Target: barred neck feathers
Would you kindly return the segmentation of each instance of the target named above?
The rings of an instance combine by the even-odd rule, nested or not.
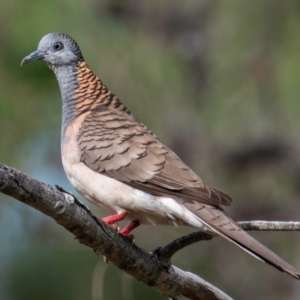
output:
[[[130,112],[120,101],[102,82],[92,71],[88,66],[85,61],[81,60],[75,65],[64,66],[54,70],[60,87],[63,104],[63,126],[62,130],[75,119],[82,114],[88,111],[108,107],[108,108],[121,111]]]

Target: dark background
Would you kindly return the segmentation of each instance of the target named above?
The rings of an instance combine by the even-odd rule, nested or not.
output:
[[[23,57],[35,50],[39,41],[46,33],[56,31],[67,33],[77,40],[88,63],[110,89],[120,97],[137,117],[151,129],[211,186],[224,191],[235,199],[234,205],[225,211],[236,220],[300,220],[300,140],[299,136],[300,122],[300,2],[272,0],[248,1],[157,1],[107,1],[86,0],[42,1],[2,0],[0,12],[0,162],[13,166],[46,183],[59,185],[74,193],[63,172],[60,156],[60,137],[61,105],[59,89],[54,75],[43,63],[35,62],[20,69],[19,64]],[[111,300],[124,299],[166,299],[149,287],[133,279],[110,264],[105,266],[101,258],[79,243],[67,232],[46,216],[10,198],[0,195],[0,299],[75,299]],[[173,263],[206,279],[236,299],[300,299],[300,283],[286,275],[258,261],[221,238],[211,241],[198,243],[178,253],[173,259]],[[300,233],[262,232],[253,235],[300,270]],[[141,227],[135,231],[136,244],[149,251],[192,230],[185,228],[160,227]],[[104,216],[107,212],[87,204],[97,215]]]

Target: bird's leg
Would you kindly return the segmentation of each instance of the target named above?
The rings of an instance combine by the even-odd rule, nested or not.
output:
[[[126,212],[124,212],[120,214],[115,214],[107,216],[103,218],[102,217],[102,221],[109,225],[113,228],[116,229],[121,234],[126,237],[130,240],[133,241],[134,237],[134,235],[130,234],[131,231],[140,225],[140,223],[138,220],[134,220],[132,221],[126,226],[121,230],[119,231],[119,227],[117,223],[115,223],[122,220],[129,214]]]
[[[118,213],[107,216],[103,218],[102,217],[102,221],[109,225],[115,230],[116,230],[118,233],[120,229],[117,223],[115,223],[122,220],[129,214],[126,211],[124,212],[118,215]]]
[[[130,234],[131,231],[140,225],[140,224],[139,220],[134,220],[132,221],[120,231],[120,235],[121,234],[126,237],[130,240],[133,241],[134,237],[134,235]]]
[[[103,218],[102,217],[102,221],[109,225],[113,224],[124,219],[128,214],[126,211],[120,214],[118,214],[118,213],[107,216]]]

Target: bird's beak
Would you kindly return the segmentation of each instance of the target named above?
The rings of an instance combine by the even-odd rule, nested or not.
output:
[[[47,54],[46,52],[40,51],[39,50],[32,52],[32,53],[24,58],[21,62],[21,66],[34,60],[40,60],[44,59]]]

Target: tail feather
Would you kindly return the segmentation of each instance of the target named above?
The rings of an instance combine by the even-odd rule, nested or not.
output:
[[[188,207],[189,203],[184,205],[195,215],[208,227],[214,232],[235,244],[256,258],[271,265],[279,270],[288,274],[294,278],[300,280],[300,272],[273,252],[256,240],[242,229],[230,218],[220,209],[216,207],[211,206],[202,204],[200,208],[196,209],[192,209],[192,207]]]

